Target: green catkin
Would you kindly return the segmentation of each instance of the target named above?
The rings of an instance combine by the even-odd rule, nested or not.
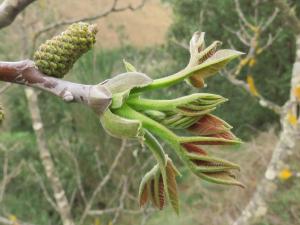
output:
[[[95,25],[91,25],[87,23],[80,22],[70,25],[65,31],[42,44],[34,54],[34,58],[35,64],[40,71],[47,75],[56,77],[61,78],[71,69],[73,65],[80,56],[90,50],[96,41],[95,37],[97,30]]]

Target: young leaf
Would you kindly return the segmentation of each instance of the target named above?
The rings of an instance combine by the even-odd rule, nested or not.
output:
[[[142,180],[140,184],[139,190],[139,194],[138,196],[140,207],[142,207],[146,204],[149,199],[151,199],[151,188],[150,184],[154,177],[157,172],[158,170],[159,172],[159,166],[157,165],[155,165],[150,171],[146,173]]]
[[[174,210],[178,215],[179,213],[179,204],[178,195],[176,177],[176,173],[173,171],[175,171],[171,163],[167,163],[166,172],[167,181],[167,185],[168,195],[170,203],[172,206]]]
[[[110,107],[114,109],[119,108],[123,105],[125,101],[128,97],[130,92],[133,88],[140,87],[144,87],[152,83],[152,79],[148,77],[148,76],[142,73],[134,72],[127,72],[129,73],[124,73],[110,79],[104,82],[102,85],[108,89],[112,94],[112,103]]]
[[[196,78],[197,77],[201,77],[203,79],[213,75],[218,72],[223,68],[231,61],[239,56],[243,54],[243,53],[238,51],[226,49],[224,49],[218,51],[203,63],[196,67],[195,67],[193,72],[192,73],[193,75],[197,74]],[[192,77],[189,78],[192,79]]]
[[[218,117],[211,114],[206,114],[198,120],[198,121],[188,128],[189,131],[195,134],[200,135],[210,135],[214,134],[221,133],[228,131],[232,128],[230,125],[223,120]]]
[[[136,68],[131,64],[124,59],[123,58],[123,62],[127,72],[137,72]]]
[[[236,180],[235,176],[231,173],[228,171],[223,171],[221,172],[217,172],[209,173],[211,172],[203,173],[197,173],[197,175],[201,178],[210,182],[221,184],[230,185],[235,185],[243,188],[245,187],[243,184]]]
[[[149,131],[145,130],[144,131],[144,142],[149,148],[153,154],[157,161],[159,165],[161,172],[164,172],[165,170],[166,163],[166,159],[164,151],[162,147],[158,141],[156,139]]]
[[[132,120],[120,117],[120,116],[113,114],[108,108],[100,117],[100,121],[102,125],[106,132],[115,137],[120,138],[134,138],[139,137],[143,135],[141,128],[142,126],[140,121],[136,120]]]
[[[240,169],[239,165],[230,162],[226,160],[220,159],[215,157],[211,157],[206,155],[200,154],[191,153],[187,153],[187,156],[194,165],[194,168],[199,172],[216,172],[225,171],[233,169],[237,169],[238,170]]]

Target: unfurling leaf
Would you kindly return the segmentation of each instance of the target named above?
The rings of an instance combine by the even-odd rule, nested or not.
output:
[[[146,110],[145,109],[144,114],[153,119],[157,121],[160,121],[166,118],[166,114],[163,112],[156,110]]]
[[[202,135],[209,135],[221,133],[228,131],[232,128],[230,125],[223,120],[211,114],[207,114],[202,117],[194,124],[188,128],[189,131],[195,134]]]
[[[239,56],[243,54],[243,53],[238,51],[226,49],[218,51],[203,63],[198,66],[194,67],[191,72],[192,75],[189,78],[190,82],[193,83],[193,79],[202,78],[200,79],[205,79],[215,74],[225,67],[228,63]]]
[[[143,207],[148,201],[151,197],[151,182],[153,179],[155,175],[159,169],[159,166],[157,165],[155,165],[150,171],[146,173],[144,177],[142,179],[139,189],[139,196],[138,194],[139,203],[140,207]]]
[[[131,64],[124,59],[123,58],[123,62],[127,72],[137,72],[136,68]]]
[[[100,116],[100,120],[102,125],[106,132],[113,136],[117,138],[132,138],[141,137],[143,134],[141,128],[142,126],[140,121],[136,120],[132,120],[120,117],[121,116],[116,115],[113,113],[108,109]]]
[[[128,72],[115,77],[100,84],[111,93],[111,103],[108,111],[101,116],[101,122],[105,130],[114,136],[123,138],[140,137],[140,141],[149,148],[158,163],[144,176],[140,184],[138,201],[141,207],[150,202],[157,208],[162,210],[168,202],[177,214],[179,213],[179,204],[176,177],[179,173],[170,159],[165,153],[160,143],[156,140],[156,136],[162,140],[166,141],[188,168],[200,178],[214,183],[243,186],[240,182],[237,181],[231,171],[240,169],[238,165],[223,159],[214,157],[202,149],[202,145],[226,145],[241,144],[240,140],[230,131],[232,127],[221,119],[210,114],[217,106],[228,100],[221,96],[207,93],[198,93],[169,100],[163,99],[149,99],[141,96],[145,91],[161,89],[174,85],[185,80],[190,82],[194,87],[204,87],[204,79],[217,73],[229,62],[244,53],[233,50],[217,50],[221,43],[217,41],[204,50],[204,33],[196,32],[190,42],[190,51],[191,57],[188,65],[183,69],[172,75],[153,80],[144,74],[137,72],[134,66],[124,60],[125,67]],[[190,136],[182,135],[184,131],[191,131]],[[254,94],[258,95],[256,90]]]
[[[247,85],[248,83],[250,93],[254,96],[259,96],[259,94],[256,88],[254,80],[252,75],[247,75]]]
[[[190,41],[190,53],[193,54],[194,52],[198,53],[202,51],[205,47],[205,32],[202,32],[196,31],[193,35]]]
[[[209,172],[203,173],[199,173],[198,175],[205,180],[209,181],[210,182],[221,184],[230,185],[235,185],[244,188],[245,186],[241,183],[237,181],[235,175],[228,171],[222,172],[215,172],[211,173]]]
[[[165,173],[166,161],[166,156],[162,147],[158,141],[156,139],[149,131],[145,130],[144,133],[144,142],[151,151],[156,159],[160,168],[161,172],[164,173]]]
[[[200,52],[198,56],[197,55],[198,63],[200,64],[204,62],[215,54],[218,49],[222,44],[222,42],[218,41],[214,41],[213,43],[201,52]]]
[[[163,171],[160,170],[158,165],[157,165],[143,177],[140,187],[139,192],[139,203],[141,207],[145,205],[149,200],[152,202],[155,207],[161,210],[165,206],[166,200],[171,204],[174,210],[178,215],[179,211],[179,207],[176,178],[178,172],[169,158],[167,158],[167,163]]]
[[[239,170],[241,168],[237,164],[229,162],[229,161],[201,154],[189,153],[188,152],[187,156],[194,165],[197,172],[217,172],[231,170],[231,169],[235,169]]]
[[[129,95],[131,90],[134,88],[140,87],[144,87],[152,83],[152,79],[146,75],[142,73],[136,72],[129,72],[121,74],[120,74],[102,83],[104,84],[101,84],[111,92],[113,96],[112,99],[112,103],[110,107],[114,109],[116,108],[120,108],[123,104]]]
[[[173,166],[172,163],[167,163],[166,170],[167,176],[166,174],[167,180],[167,190],[168,196],[170,203],[177,214],[179,214],[179,204],[177,187],[176,176],[176,171]]]
[[[221,136],[191,136],[179,137],[181,145],[182,144],[189,143],[197,145],[231,145],[240,144],[242,143],[240,139],[237,138],[232,134],[228,132],[224,133],[216,134]]]

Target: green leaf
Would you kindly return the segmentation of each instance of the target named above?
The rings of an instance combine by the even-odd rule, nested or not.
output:
[[[143,134],[141,128],[142,126],[140,121],[136,120],[127,119],[114,114],[108,108],[100,117],[100,121],[102,125],[106,132],[115,137],[120,138],[132,138],[141,137]]]
[[[129,96],[130,92],[130,90],[125,90],[125,91],[113,94],[112,98],[112,102],[110,107],[113,109],[119,108],[124,104],[126,100]]]
[[[177,186],[176,177],[176,172],[177,170],[173,168],[173,164],[172,164],[168,162],[166,168],[166,173],[167,193],[169,194],[167,194],[169,201],[173,208],[177,215],[178,213],[179,215],[179,203]]]
[[[242,142],[241,140],[237,138],[231,139],[227,139],[219,137],[215,137],[199,136],[187,136],[183,137],[179,137],[180,142],[183,143],[192,143],[198,145],[228,145],[241,144]]]
[[[166,164],[166,159],[164,151],[162,147],[158,141],[156,139],[149,131],[145,130],[144,131],[144,142],[148,147],[151,151],[156,159],[159,165],[161,171],[164,172]]]
[[[116,76],[110,79],[103,83],[103,87],[104,86],[109,90],[110,90],[112,94],[118,93],[133,89],[133,88],[138,87],[144,87],[152,83],[152,79],[145,74],[137,72],[126,72],[128,73],[123,73]]]
[[[189,153],[187,153],[188,158],[191,160],[192,164],[195,169],[196,172],[212,172],[225,171],[235,169],[239,170],[240,169],[239,165],[236,164],[223,159],[222,159],[201,154]]]
[[[156,110],[147,110],[143,111],[144,114],[149,117],[157,121],[160,121],[166,118],[166,114],[160,111]]]
[[[147,184],[150,184],[158,170],[159,170],[159,166],[157,165],[155,165],[150,171],[146,173],[142,179],[141,183],[140,183],[138,199],[141,207],[145,205],[150,197],[151,197],[151,189],[148,189],[151,187]]]
[[[243,188],[245,187],[243,184],[236,180],[235,176],[231,173],[228,171],[222,171],[224,172],[204,173],[198,173],[197,175],[201,178],[202,178],[207,181],[219,184],[231,185],[235,185]]]
[[[126,73],[120,74],[104,82],[102,85],[108,89],[112,94],[112,103],[110,107],[114,109],[116,108],[120,108],[124,103],[129,95],[131,90],[134,88],[139,87],[144,87],[152,83],[152,79],[150,78],[146,75],[142,73],[134,72],[128,72]]]
[[[137,72],[137,69],[131,64],[124,59],[123,58],[123,62],[127,72]]]
[[[203,79],[213,75],[218,72],[222,69],[231,61],[239,56],[243,54],[244,53],[235,50],[225,49],[217,51],[213,56],[212,56],[203,63],[198,66],[197,65],[192,73],[193,74],[197,73],[197,77],[201,77]]]
[[[134,90],[135,93],[144,91],[149,90],[157,89],[167,87],[178,83],[185,79],[186,79],[196,74],[204,78],[208,77],[214,74],[220,70],[224,67],[232,60],[245,53],[233,50],[219,50],[211,57],[203,63],[197,66],[196,66],[189,68],[184,69],[175,74],[169,76],[154,80],[153,83],[143,88],[138,88]]]
[[[196,107],[201,105],[201,110],[211,108],[211,106],[215,107],[215,106],[224,102],[228,100],[219,95],[212,94],[208,93],[195,93],[197,94],[193,94],[186,96],[174,99],[168,100],[146,99],[134,96],[134,97],[128,99],[127,103],[132,106],[136,109],[139,110],[143,110],[143,111],[148,109],[150,110],[165,111],[172,111],[177,109],[180,107],[185,107],[189,109],[188,104],[192,105]]]

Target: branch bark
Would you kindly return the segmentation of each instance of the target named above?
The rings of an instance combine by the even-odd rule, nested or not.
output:
[[[267,206],[266,202],[274,191],[274,186],[276,186],[275,179],[278,173],[284,164],[284,161],[288,152],[292,152],[299,134],[299,115],[298,110],[300,103],[294,94],[295,88],[300,85],[300,21],[293,10],[288,4],[286,0],[273,0],[273,1],[279,9],[294,31],[296,38],[296,49],[295,64],[294,62],[291,83],[290,99],[284,105],[281,115],[281,122],[282,130],[280,134],[279,139],[266,170],[265,175],[257,186],[257,188],[249,202],[240,215],[232,225],[243,225],[250,224],[250,222],[258,217],[263,216],[267,211]],[[289,113],[292,113],[297,119],[297,124],[295,125],[290,124],[287,119]]]
[[[22,60],[24,61],[12,62],[0,62],[0,80],[7,82],[15,83],[32,87],[40,89],[51,93],[61,98],[67,102],[77,102],[82,103],[94,109],[97,113],[101,113],[105,111],[111,102],[111,92],[100,83],[95,85],[87,85],[75,83],[52,77],[47,76],[41,73],[35,66],[33,61],[29,60]]]
[[[255,97],[261,106],[269,109],[279,115],[282,113],[282,107],[271,101],[267,99],[260,95],[256,96]],[[223,73],[226,78],[234,85],[244,89],[245,90],[250,94],[252,95],[249,86],[245,81],[238,79],[233,75],[228,72],[225,74]]]
[[[293,70],[291,82],[291,92],[289,101],[286,102],[284,109],[281,115],[281,120],[282,130],[280,134],[279,140],[272,154],[272,156],[266,170],[265,175],[257,186],[257,188],[249,202],[245,208],[242,212],[241,216],[232,224],[235,225],[245,225],[250,224],[251,220],[264,215],[267,210],[267,206],[266,202],[274,190],[275,183],[275,179],[280,170],[284,164],[284,160],[288,152],[292,152],[299,134],[299,114],[298,117],[298,125],[292,125],[288,122],[287,117],[288,113],[297,111],[296,110],[299,105],[299,101],[296,100],[293,92],[294,88],[300,84],[300,35],[298,35],[296,39],[297,41],[297,49],[295,62],[293,66]]]
[[[4,0],[0,6],[0,29],[10,25],[15,19],[19,13],[23,11],[28,5],[35,1],[36,0]]]

